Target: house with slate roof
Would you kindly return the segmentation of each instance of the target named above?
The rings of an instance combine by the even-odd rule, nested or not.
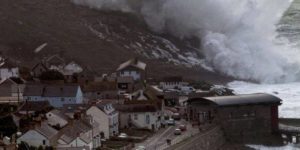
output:
[[[47,101],[54,107],[61,107],[65,104],[79,104],[83,103],[83,94],[79,85],[71,85],[65,84],[61,85],[43,84],[27,84],[24,90],[24,95],[23,93],[24,100],[29,101]]]
[[[141,80],[143,81],[146,77],[146,63],[145,63],[141,61],[136,58],[132,59],[131,59],[119,65],[119,66],[116,71],[117,71],[118,78],[119,77],[131,77],[136,81]]]
[[[89,147],[89,149],[91,149],[96,148],[101,146],[100,136],[100,132],[96,127],[100,125],[98,123],[90,119],[86,118],[83,119],[71,121],[67,126],[60,131],[60,135],[57,141],[57,147],[61,149],[63,148],[76,147]]]
[[[157,131],[161,126],[163,114],[161,110],[155,105],[151,104],[128,104],[126,105],[117,105],[115,106],[116,108],[120,113],[119,117],[120,123],[119,122],[120,129],[128,128],[132,128],[147,129]]]
[[[117,135],[119,132],[119,112],[115,109],[113,105],[114,101],[112,100],[102,100],[97,103],[92,105],[86,112],[86,114],[92,116],[93,120],[99,124],[99,130],[102,132],[101,137],[107,139],[108,139],[112,136]]]
[[[47,124],[48,123],[43,122],[38,126],[28,131],[16,140],[19,145],[21,142],[25,142],[29,145],[37,147],[42,146],[52,146],[56,145],[56,142],[58,131]]]

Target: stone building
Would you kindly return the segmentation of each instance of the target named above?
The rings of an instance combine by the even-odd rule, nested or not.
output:
[[[187,111],[189,120],[201,126],[209,124],[215,124],[220,125],[224,131],[227,140],[232,141],[248,141],[254,138],[256,138],[270,135],[278,130],[278,107],[281,103],[281,99],[271,95],[267,94],[249,94],[245,95],[225,96],[213,97],[193,98],[188,100],[188,105]]]

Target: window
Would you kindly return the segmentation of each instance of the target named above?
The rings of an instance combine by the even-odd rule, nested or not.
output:
[[[64,98],[61,98],[62,103],[64,100]]]
[[[134,114],[134,120],[138,120],[138,115],[136,114]]]
[[[46,141],[44,139],[43,141],[43,145],[46,145]]]

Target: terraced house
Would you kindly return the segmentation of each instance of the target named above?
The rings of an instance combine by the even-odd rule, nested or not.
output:
[[[25,101],[47,101],[54,107],[61,107],[65,104],[79,104],[83,103],[83,94],[79,85],[72,85],[64,84],[60,85],[44,84],[27,84],[25,88],[23,96]]]

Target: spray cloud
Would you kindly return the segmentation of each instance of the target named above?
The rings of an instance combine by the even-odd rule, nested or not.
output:
[[[117,10],[127,12],[133,12],[142,15],[149,26],[156,32],[168,32],[180,38],[192,36],[198,36],[202,42],[202,50],[206,60],[214,69],[223,73],[235,77],[272,83],[277,82],[291,82],[300,80],[300,51],[291,47],[287,44],[278,44],[276,41],[276,25],[291,3],[291,1],[285,0],[150,0],[72,0],[74,3],[88,6],[92,8],[101,9]]]

